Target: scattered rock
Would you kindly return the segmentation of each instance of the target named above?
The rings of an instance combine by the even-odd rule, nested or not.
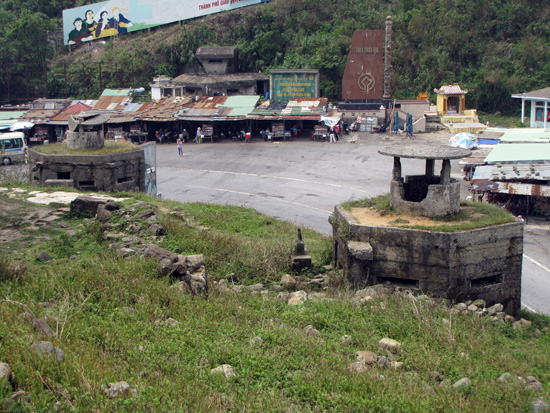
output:
[[[106,209],[106,204],[102,204],[98,206],[96,215],[95,216],[96,220],[100,221],[100,222],[104,223],[108,222],[111,218],[113,214],[113,212]]]
[[[532,376],[527,376],[526,379],[527,383],[526,388],[532,390],[536,392],[542,392],[543,388],[542,383],[539,382],[536,378]]]
[[[121,381],[117,383],[109,383],[109,389],[107,389],[103,392],[108,396],[109,399],[113,399],[119,397],[124,397],[124,398],[137,396],[137,390],[131,389],[128,383],[124,381]]]
[[[401,343],[395,340],[388,338],[384,338],[379,341],[379,345],[382,349],[386,349],[390,351],[391,353],[395,353],[400,351],[402,346]]]
[[[537,413],[542,412],[546,412],[550,411],[550,406],[548,402],[542,397],[535,399],[532,403],[532,410]]]
[[[504,383],[513,381],[514,379],[513,375],[507,372],[502,374],[497,378],[497,382],[500,383]]]
[[[250,345],[253,346],[259,345],[262,344],[263,340],[259,336],[255,336],[249,340]]]
[[[454,383],[453,386],[454,388],[458,388],[471,385],[472,383],[470,379],[466,377],[464,378],[463,378]]]
[[[163,226],[159,224],[155,223],[151,225],[150,225],[147,230],[148,233],[154,236],[161,236],[165,235],[165,230]]]
[[[303,330],[306,335],[311,336],[319,337],[322,336],[322,333],[316,329],[311,325],[307,325]]]
[[[45,337],[48,338],[53,338],[57,335],[51,328],[48,324],[45,317],[40,318],[36,318],[31,312],[26,312],[19,315],[19,318],[29,321],[35,329]]]
[[[436,371],[432,371],[431,373],[430,371],[430,376],[434,382],[438,382],[439,383],[443,381],[444,379],[444,378],[440,373]]]
[[[41,262],[45,262],[50,260],[52,258],[45,252],[41,252],[36,259],[37,261]]]
[[[216,285],[218,291],[224,293],[233,291],[228,287],[227,282],[227,280],[223,279],[221,280],[219,280]]]
[[[232,366],[227,364],[223,364],[211,370],[210,371],[211,374],[222,374],[228,379],[234,378],[237,377]]]
[[[530,329],[532,325],[532,322],[523,318],[520,319],[520,320],[513,322],[513,329],[516,330],[522,331],[526,331]]]
[[[492,316],[496,316],[497,313],[503,312],[504,307],[502,304],[498,303],[488,308],[488,314]]]
[[[482,299],[477,299],[472,302],[472,305],[476,305],[475,306],[482,309],[486,307],[486,301]]]
[[[404,365],[404,363],[393,360],[392,362],[391,360],[391,367],[396,370],[402,369]]]
[[[345,335],[341,337],[341,344],[344,346],[348,346],[350,345],[352,341],[352,337],[348,335]]]
[[[387,357],[383,356],[379,356],[377,362],[379,367],[383,369],[384,369],[390,366],[390,362]]]
[[[98,207],[106,203],[106,199],[101,199],[84,196],[80,196],[72,200],[70,204],[70,210],[71,214],[80,217],[95,217],[97,213]]]
[[[180,324],[180,322],[170,317],[165,320],[157,320],[155,321],[155,325],[158,325],[168,327],[172,327],[176,326]]]
[[[308,297],[306,292],[302,290],[301,290],[290,294],[287,301],[287,304],[292,306],[299,305],[305,303]]]
[[[516,320],[515,319],[514,317],[510,315],[506,315],[504,319],[505,322],[508,323],[512,323]]]
[[[353,373],[363,374],[367,372],[368,370],[364,362],[354,362],[356,363],[352,363],[348,366],[348,370]]]
[[[258,284],[250,285],[245,287],[246,290],[251,292],[260,291],[264,289],[264,285],[260,283]]]
[[[364,363],[368,365],[372,365],[378,362],[378,356],[374,353],[370,351],[357,351],[356,354],[358,358],[358,361]]]
[[[63,362],[65,358],[64,353],[60,348],[54,347],[52,343],[47,341],[39,341],[35,343],[31,346],[32,352],[38,356],[42,357],[45,356],[54,356],[59,363]]]
[[[297,282],[295,278],[288,274],[283,274],[280,282],[281,286],[289,290],[294,290],[296,286]]]
[[[11,379],[11,370],[10,365],[6,363],[0,362],[0,383],[4,382],[5,383],[9,382]]]

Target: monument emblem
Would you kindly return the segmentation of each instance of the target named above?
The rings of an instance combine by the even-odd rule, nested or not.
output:
[[[367,93],[374,89],[375,85],[376,85],[376,81],[372,74],[368,73],[365,73],[358,78],[358,85],[361,90]]]

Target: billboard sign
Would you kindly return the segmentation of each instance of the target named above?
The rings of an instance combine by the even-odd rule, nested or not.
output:
[[[294,98],[302,98],[319,97],[319,71],[315,70],[300,70],[274,70],[270,71],[271,83],[271,98],[279,101],[286,102]]]
[[[342,82],[342,98],[345,100],[357,100],[382,99],[383,95],[384,49],[384,30],[356,30],[354,34]]]
[[[268,0],[137,0],[111,0],[70,9],[63,10],[63,33],[65,45],[78,43],[144,29],[157,26],[239,8],[269,1]]]

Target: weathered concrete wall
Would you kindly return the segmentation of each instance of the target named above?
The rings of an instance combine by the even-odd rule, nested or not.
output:
[[[71,186],[79,189],[87,190],[113,192],[124,191],[145,191],[145,158],[142,150],[106,155],[46,155],[29,148],[30,184],[40,186],[51,186],[60,185]]]
[[[427,179],[423,174],[419,176],[407,176],[407,182],[391,180],[390,193],[392,207],[401,213],[406,214],[429,217],[433,217],[450,215],[458,213],[460,209],[460,182],[455,179],[451,179],[450,185],[432,184],[425,184],[421,181]],[[420,198],[420,200],[412,200],[413,195]],[[439,176],[434,176],[433,179],[439,180]]]
[[[522,257],[523,249],[523,223],[513,223],[475,230],[450,233],[363,225],[357,224],[352,216],[339,205],[330,221],[333,227],[334,248],[333,259],[335,266],[343,269],[350,284],[357,289],[387,281],[419,289],[435,296],[458,300],[482,298],[486,300],[488,306],[501,302],[509,314],[518,315],[520,310]],[[369,256],[368,252],[369,246],[373,252]]]
[[[83,132],[77,132],[79,131],[71,132],[69,131],[67,135],[67,147],[70,149],[85,149],[96,150],[104,148],[104,135],[103,131]]]

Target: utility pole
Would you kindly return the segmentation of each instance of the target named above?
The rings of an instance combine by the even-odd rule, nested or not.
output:
[[[5,77],[7,85],[7,88],[8,102],[11,102],[11,90],[9,69],[9,65],[7,64],[6,63],[4,67],[5,71]]]
[[[26,91],[26,97],[27,103],[29,100],[29,89],[28,72],[28,65],[29,64],[25,63],[25,73]]]
[[[68,96],[67,89],[67,66],[65,62],[64,65],[64,75],[65,93],[65,98],[66,100]]]

